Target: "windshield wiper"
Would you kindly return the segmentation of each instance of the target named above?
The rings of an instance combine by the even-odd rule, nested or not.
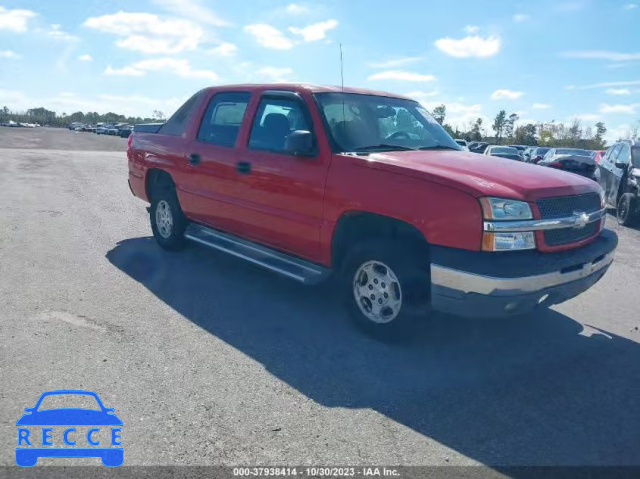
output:
[[[432,150],[449,150],[462,151],[461,149],[446,145],[442,145],[438,144],[439,145],[425,146],[417,148],[417,149],[421,151]]]
[[[381,143],[381,144],[359,147],[354,149],[354,152],[364,152],[380,150],[382,151],[387,150],[394,151],[392,150],[405,151],[414,151],[414,148],[407,147],[399,145]]]

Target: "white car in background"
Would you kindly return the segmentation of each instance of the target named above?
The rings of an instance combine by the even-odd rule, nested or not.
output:
[[[470,151],[468,147],[468,143],[466,140],[462,139],[455,139],[454,141],[461,146],[463,151]]]

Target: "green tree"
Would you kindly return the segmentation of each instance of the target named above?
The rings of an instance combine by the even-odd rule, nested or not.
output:
[[[434,108],[432,114],[438,123],[443,124],[446,117],[446,106],[443,104]]]
[[[493,123],[492,128],[496,134],[496,143],[501,144],[502,139],[504,130],[507,122],[506,114],[505,110],[501,110],[496,116]]]
[[[511,113],[506,121],[504,129],[504,136],[507,138],[512,139],[514,135],[514,131],[515,123],[519,118],[519,117],[516,113]]]
[[[596,133],[593,139],[593,143],[594,149],[600,150],[605,148],[606,141],[604,140],[604,136],[607,132],[607,128],[603,122],[597,122],[595,125]]]
[[[536,125],[529,123],[529,124],[517,126],[514,133],[514,143],[518,144],[531,145],[537,145],[536,132]]]
[[[481,118],[477,118],[473,124],[471,131],[470,139],[473,141],[482,141],[483,137],[482,132],[483,123],[483,119]]]

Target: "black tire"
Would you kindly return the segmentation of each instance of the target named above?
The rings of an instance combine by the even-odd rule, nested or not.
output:
[[[407,339],[418,326],[418,319],[424,319],[429,313],[429,302],[431,285],[426,243],[421,248],[401,241],[381,240],[371,240],[357,245],[348,252],[341,268],[340,281],[345,303],[350,317],[356,326],[370,336],[383,341],[394,341]],[[376,322],[368,317],[361,307],[371,306],[371,299],[361,296],[360,300],[356,299],[355,286],[357,272],[363,285],[361,268],[371,262],[375,264],[380,263],[389,268],[398,281],[401,300],[399,311],[389,322]],[[379,294],[374,301],[383,301],[383,307],[398,296],[395,284],[391,284],[388,291],[391,296],[385,300],[380,295],[386,289],[375,289],[370,292]],[[382,282],[373,288],[388,286]],[[392,317],[391,313],[382,316]],[[366,284],[367,290],[372,284]]]
[[[164,249],[173,251],[181,249],[185,246],[186,242],[184,235],[188,223],[181,209],[174,187],[171,185],[161,185],[154,188],[151,194],[150,221],[154,237],[159,245]],[[163,222],[157,213],[159,208],[170,214],[171,218],[171,223],[170,228],[167,222]]]
[[[638,217],[640,214],[638,207],[638,201],[634,194],[630,193],[624,193],[620,198],[616,210],[616,218],[619,224],[623,226],[634,226],[638,224]]]

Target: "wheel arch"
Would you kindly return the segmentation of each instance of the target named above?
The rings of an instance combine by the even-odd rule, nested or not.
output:
[[[147,170],[145,180],[145,191],[148,199],[152,201],[153,192],[158,188],[162,189],[173,188],[175,189],[175,183],[170,173],[165,170],[158,168],[152,168]]]
[[[428,246],[427,238],[417,227],[404,220],[371,212],[354,210],[343,213],[339,218],[333,232],[331,242],[331,262],[334,268],[339,268],[351,246],[359,241],[373,239],[382,239],[401,240],[418,246]]]

